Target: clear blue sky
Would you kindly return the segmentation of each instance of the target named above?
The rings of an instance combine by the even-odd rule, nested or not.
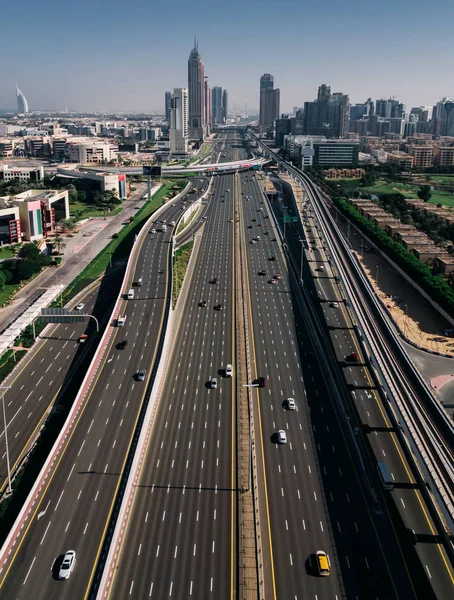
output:
[[[2,61],[0,80],[0,108],[15,108],[15,81],[27,96],[31,109],[64,109],[65,105],[74,110],[143,110],[162,109],[165,90],[187,85],[187,59],[196,33],[210,84],[228,88],[231,105],[257,107],[259,79],[264,72],[272,73],[281,92],[281,110],[286,111],[316,96],[318,85],[327,82],[333,91],[348,93],[352,102],[362,101],[369,97],[395,96],[409,106],[433,104],[444,96],[454,96],[453,58],[454,54],[454,0],[438,0],[433,4],[416,0],[353,0],[342,2],[335,0],[233,0],[229,2],[172,0],[168,2],[144,0],[81,0],[71,3],[58,1],[8,0],[8,5],[3,7],[0,46]]]

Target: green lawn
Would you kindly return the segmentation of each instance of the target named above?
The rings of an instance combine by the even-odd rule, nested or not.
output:
[[[0,250],[0,260],[2,260],[15,257],[15,256],[20,245],[15,245],[13,246],[9,246],[1,247]]]
[[[79,202],[75,202],[70,204],[70,215],[80,211],[80,218],[100,217],[104,217],[104,210],[96,208],[93,204]],[[123,210],[124,206],[123,204],[117,206],[112,210],[108,214],[108,216],[114,216]]]
[[[398,182],[394,183],[386,183],[382,180],[371,186],[361,187],[359,183],[360,180],[347,180],[345,187],[343,181],[341,185],[348,189],[356,189],[360,192],[377,195],[382,194],[402,193],[407,199],[414,199],[418,198],[417,193],[419,189],[419,185]],[[432,190],[432,196],[430,200],[430,204],[441,204],[447,206],[454,207],[454,194],[447,192],[435,190]]]

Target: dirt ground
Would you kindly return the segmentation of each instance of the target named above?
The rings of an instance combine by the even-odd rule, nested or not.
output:
[[[427,300],[426,300],[378,253],[365,252],[364,248],[368,245],[360,233],[351,225],[350,230],[350,241],[371,282],[386,305],[404,335],[419,346],[429,350],[450,354],[454,354],[454,339],[443,336],[443,330],[453,326],[436,311]],[[347,224],[339,214],[338,225],[347,235]]]

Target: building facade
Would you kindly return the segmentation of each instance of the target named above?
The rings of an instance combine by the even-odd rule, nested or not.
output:
[[[117,158],[118,146],[109,143],[92,141],[88,142],[77,142],[67,141],[65,144],[65,159],[71,162],[86,164],[99,164],[108,162]]]
[[[211,120],[211,89],[210,89],[208,76],[204,76],[204,125],[206,134],[208,135],[210,134]]]
[[[2,179],[6,181],[10,181],[15,179],[21,181],[34,181],[32,182],[42,181],[44,178],[44,166],[30,167],[9,167],[8,165],[4,165],[0,167],[0,175]]]
[[[189,139],[194,140],[202,140],[205,134],[205,129],[204,125],[205,121],[204,108],[205,104],[204,99],[204,64],[198,50],[198,44],[195,39],[194,47],[191,51],[188,62],[188,109],[189,131]]]
[[[186,88],[175,88],[173,92],[170,116],[170,150],[171,154],[184,155],[188,152],[188,91]]]

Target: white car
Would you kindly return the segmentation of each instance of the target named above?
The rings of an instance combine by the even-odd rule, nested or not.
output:
[[[156,229],[152,228],[154,229],[151,229],[151,234],[155,234],[156,233]]]
[[[70,576],[74,568],[76,559],[76,554],[74,550],[69,550],[65,553],[64,558],[59,570],[59,579],[69,579]]]
[[[225,370],[225,377],[232,377],[233,371],[232,366],[231,364],[227,364]]]
[[[331,302],[330,305],[331,308],[338,308],[339,306],[338,302]]]
[[[84,304],[83,303],[79,303],[75,308],[75,310],[80,311],[84,308]]]
[[[278,443],[283,444],[287,443],[287,435],[285,431],[283,430],[279,430],[277,433],[277,435]]]
[[[296,404],[294,399],[292,398],[288,398],[286,401],[286,405],[288,410],[296,410]]]

